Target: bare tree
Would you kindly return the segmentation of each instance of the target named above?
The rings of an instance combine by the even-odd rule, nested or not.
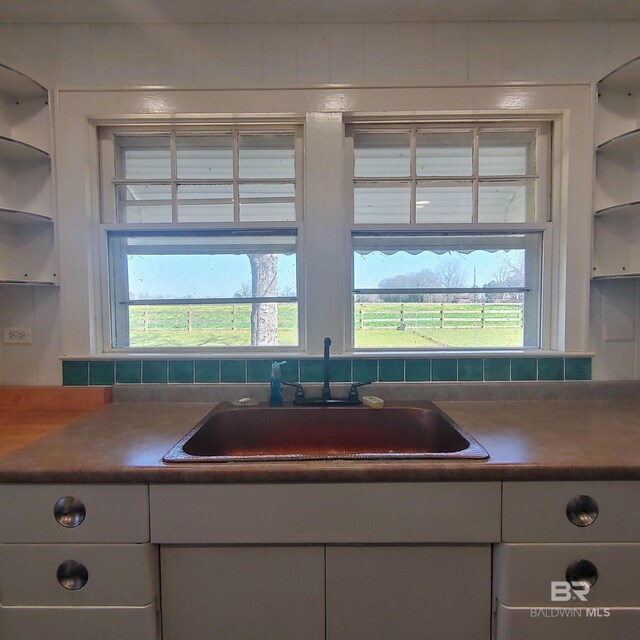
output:
[[[252,297],[277,297],[277,267],[279,256],[275,254],[247,254],[251,265],[252,283]],[[253,303],[251,317],[251,344],[259,346],[278,344],[278,309],[276,303]]]
[[[464,286],[464,275],[459,262],[452,258],[450,258],[439,263],[437,270],[437,274],[443,288],[460,288]],[[445,302],[456,302],[457,298],[456,294],[448,294],[443,296]]]
[[[252,293],[252,288],[251,283],[244,282],[238,290],[234,294],[234,298],[245,298],[252,297],[253,291]]]
[[[379,283],[379,287],[384,288],[436,288],[442,285],[439,276],[428,267],[418,272],[397,275],[392,277],[383,279]],[[432,296],[428,294],[410,294],[380,294],[379,299],[385,302],[429,302]]]
[[[501,257],[500,262],[492,273],[492,280],[484,286],[486,287],[520,287],[524,286],[525,278],[525,267],[524,252],[519,251],[507,253]],[[494,294],[486,294],[487,301],[497,302],[502,301],[511,301],[516,302],[521,301],[522,294],[518,293],[498,293]]]

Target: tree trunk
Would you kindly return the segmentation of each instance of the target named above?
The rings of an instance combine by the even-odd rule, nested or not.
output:
[[[276,303],[254,303],[252,307],[251,320],[251,344],[259,346],[273,346],[278,344],[278,309]],[[249,254],[248,257],[251,265],[252,281],[252,297],[277,297],[277,273],[278,255],[268,254],[253,255]]]

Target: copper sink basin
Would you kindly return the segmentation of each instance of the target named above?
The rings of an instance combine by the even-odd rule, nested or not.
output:
[[[360,459],[480,459],[488,457],[486,450],[451,419],[434,405],[426,403],[394,403],[378,410],[361,406],[327,407],[259,406],[236,408],[222,402],[164,456],[164,462],[291,461],[295,460]]]

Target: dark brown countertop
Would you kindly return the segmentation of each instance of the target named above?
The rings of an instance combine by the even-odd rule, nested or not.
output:
[[[563,400],[436,402],[439,406],[475,437],[490,453],[489,460],[371,461],[330,461],[187,464],[164,464],[161,457],[214,406],[209,403],[122,403],[109,405],[85,417],[68,427],[0,458],[0,482],[174,483],[408,481],[593,480],[640,479],[640,400]]]
[[[0,387],[0,457],[42,438],[47,435],[64,428],[79,418],[85,416],[96,409],[111,402],[112,394],[111,388],[94,387],[90,388],[58,387]]]

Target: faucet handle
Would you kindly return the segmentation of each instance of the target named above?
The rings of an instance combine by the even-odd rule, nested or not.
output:
[[[359,382],[351,384],[348,396],[348,400],[355,401],[359,402],[358,387],[368,385],[373,383],[373,381],[367,381],[365,382]]]
[[[296,388],[295,394],[294,401],[300,401],[305,399],[304,389],[302,384],[286,381],[281,381],[282,385],[290,386]]]

